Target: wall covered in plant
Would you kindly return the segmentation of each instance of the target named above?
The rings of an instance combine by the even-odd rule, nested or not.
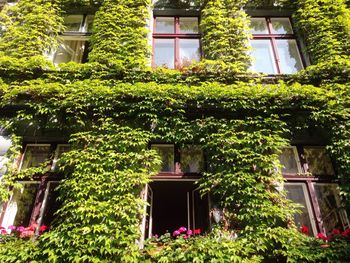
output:
[[[350,260],[348,235],[334,234],[326,249],[323,240],[309,237],[299,232],[291,220],[296,209],[279,189],[284,179],[276,167],[281,148],[289,143],[298,132],[321,130],[327,133],[329,151],[337,164],[337,174],[345,197],[350,193],[349,109],[350,93],[347,41],[349,34],[349,12],[344,1],[301,1],[290,3],[279,1],[280,5],[292,6],[297,27],[305,36],[306,45],[315,64],[294,75],[271,81],[250,73],[247,40],[249,33],[247,16],[243,10],[246,1],[224,0],[201,1],[201,26],[204,61],[182,71],[147,68],[150,49],[147,39],[146,24],[151,1],[59,1],[43,3],[39,0],[21,0],[17,6],[3,8],[0,18],[7,25],[2,29],[0,41],[0,87],[1,125],[17,138],[13,148],[8,152],[9,158],[16,159],[25,127],[41,135],[53,130],[68,137],[72,147],[71,151],[63,155],[60,173],[64,177],[59,189],[62,204],[52,229],[35,239],[24,240],[10,237],[1,239],[0,258],[5,262],[204,262],[211,260],[222,262],[345,262]],[[153,141],[201,145],[207,155],[208,167],[198,185],[203,194],[209,193],[218,206],[224,209],[224,220],[209,233],[186,239],[182,237],[147,241],[143,250],[138,249],[139,225],[144,204],[140,197],[141,189],[160,168],[159,156],[146,146]],[[90,62],[82,65],[70,62],[56,67],[41,55],[56,43],[58,32],[62,31],[62,18],[71,6],[77,9],[92,8],[97,10],[91,42]],[[1,195],[4,202],[10,195],[9,186],[19,187],[17,180],[47,172],[46,167],[19,171],[9,162],[9,172],[2,178]]]

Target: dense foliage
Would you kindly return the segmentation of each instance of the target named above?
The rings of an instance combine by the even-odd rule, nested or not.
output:
[[[248,18],[242,8],[248,1],[220,0],[201,1],[201,14],[202,47],[205,60],[187,69],[175,70],[147,68],[150,48],[145,27],[149,16],[150,1],[67,1],[48,2],[21,0],[19,5],[3,9],[0,18],[5,24],[0,41],[0,89],[1,125],[13,134],[15,143],[8,155],[13,160],[17,157],[20,146],[24,128],[39,134],[54,130],[68,137],[73,149],[62,157],[61,172],[64,178],[60,187],[60,200],[62,204],[52,230],[35,240],[10,240],[0,245],[1,262],[153,262],[206,262],[211,259],[220,262],[342,262],[350,261],[348,240],[337,238],[325,249],[323,241],[308,237],[297,230],[292,222],[293,206],[279,189],[284,180],[278,168],[278,153],[294,136],[302,131],[317,135],[319,131],[327,133],[330,154],[337,163],[337,171],[344,197],[350,193],[349,60],[349,48],[345,42],[349,37],[349,13],[344,1],[299,1],[293,3],[296,25],[304,35],[312,59],[316,64],[283,81],[267,81],[248,72],[249,63],[247,40],[249,36]],[[159,169],[159,158],[153,150],[147,150],[147,144],[153,140],[179,144],[200,144],[207,154],[208,168],[198,183],[202,193],[209,193],[216,205],[224,210],[224,221],[211,234],[187,238],[170,238],[165,242],[151,239],[143,251],[138,249],[139,224],[143,202],[140,198],[140,190]],[[68,63],[54,67],[42,54],[56,44],[58,32],[62,31],[62,19],[67,7],[98,9],[93,28],[90,62],[83,65]],[[1,197],[4,201],[9,195],[8,189],[19,179],[47,172],[46,166],[18,172],[9,161],[9,172],[2,178]],[[163,1],[163,5],[176,2],[181,6],[194,6],[188,1]],[[288,1],[264,1],[281,6]]]

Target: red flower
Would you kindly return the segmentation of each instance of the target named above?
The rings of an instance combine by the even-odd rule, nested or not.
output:
[[[195,234],[193,235],[200,235],[201,233],[201,229],[194,229],[193,233]]]
[[[347,229],[340,234],[345,237],[349,235],[350,233],[350,228]]]
[[[303,225],[300,227],[301,234],[302,233],[308,235],[309,233],[309,228],[307,226]]]
[[[327,241],[328,239],[329,238],[322,233],[318,233],[316,237],[319,239],[322,239],[323,241]]]
[[[41,233],[44,232],[49,228],[45,225],[42,225],[39,229],[40,234]]]
[[[333,235],[337,235],[341,234],[341,231],[338,229],[333,229],[332,233]]]

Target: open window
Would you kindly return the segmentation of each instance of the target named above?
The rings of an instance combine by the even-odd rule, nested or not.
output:
[[[65,17],[64,24],[65,30],[60,37],[60,42],[58,47],[52,55],[52,59],[55,64],[66,63],[71,61],[79,63],[83,63],[87,61],[88,53],[88,40],[92,30],[92,26],[94,15],[69,15]]]
[[[201,196],[194,181],[188,181],[175,180],[171,181],[154,181],[147,185],[143,191],[143,199],[147,201],[147,205],[144,209],[144,217],[142,223],[143,240],[157,234],[158,235],[162,235],[168,232],[170,233],[182,226],[186,227],[188,229],[201,229],[202,232],[207,230],[209,226],[209,203],[207,195]]]
[[[32,167],[37,167],[44,163],[44,162],[48,161],[51,153],[51,145],[49,144],[27,144],[23,155],[21,160],[20,169],[24,169]]]

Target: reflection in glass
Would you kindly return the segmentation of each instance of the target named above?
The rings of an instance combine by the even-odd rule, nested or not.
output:
[[[14,189],[12,197],[7,206],[4,218],[2,225],[3,227],[7,227],[11,225],[20,226],[25,226],[25,227],[29,225],[32,212],[35,203],[36,195],[38,190],[39,184],[37,183],[24,183],[22,188],[18,189]]]
[[[308,165],[308,172],[309,172],[314,175],[334,175],[334,172],[331,160],[324,147],[313,147],[307,146],[309,147],[304,147],[304,151],[306,160]]]
[[[204,166],[204,161],[203,152],[200,146],[190,145],[189,145],[182,148],[180,153],[181,157],[180,164],[181,162],[181,168],[182,172],[187,173],[196,173],[203,172]]]
[[[290,74],[295,73],[303,68],[296,41],[291,39],[287,40],[288,39],[284,40],[281,39],[277,40],[276,39],[278,52],[280,59],[280,61],[281,73],[288,74]]]
[[[196,17],[181,17],[179,18],[180,28],[180,33],[186,33],[184,34],[193,33],[198,33],[198,18]]]
[[[69,152],[71,148],[70,145],[66,144],[68,145],[63,144],[59,144],[58,146],[57,144],[57,148],[55,153],[55,157],[53,161],[52,168],[52,170],[55,170],[57,167],[57,163],[59,160],[62,154],[66,152]]]
[[[174,17],[158,17],[155,19],[156,21],[155,33],[173,33],[175,32],[175,28]]]
[[[268,34],[268,30],[267,25],[265,18],[251,18],[251,33],[254,34]]]
[[[294,218],[295,222],[299,229],[302,225],[303,225],[308,227],[310,231],[309,232],[310,235],[315,234],[316,230],[314,225],[312,224],[313,220],[310,215],[312,215],[311,208],[310,204],[308,200],[305,196],[307,194],[305,185],[301,184],[285,184],[285,189],[287,192],[287,199],[292,200],[293,202],[302,206],[300,209],[302,213],[298,213],[294,214]]]
[[[181,39],[179,40],[180,44],[180,60],[181,66],[188,66],[194,61],[199,61],[200,59],[199,39]]]
[[[271,18],[272,30],[272,34],[293,34],[293,32],[291,24],[289,18]]]
[[[50,145],[46,146],[42,145],[41,146],[27,145],[24,155],[23,161],[22,164],[21,169],[23,169],[31,167],[36,167],[48,160],[48,159],[50,155]]]
[[[41,225],[50,226],[55,216],[56,211],[60,208],[60,203],[57,199],[59,195],[58,187],[59,183],[57,182],[49,182],[48,187],[48,193],[46,197],[45,202],[43,205],[41,213]]]
[[[274,61],[273,53],[270,40],[251,40],[252,50],[252,57],[254,58],[251,69],[255,72],[261,72],[267,74],[273,74],[277,73]]]
[[[85,27],[87,28],[83,29],[87,32],[92,32],[93,21],[94,19],[94,15],[88,15],[86,16]]]
[[[82,26],[83,15],[69,15],[64,18],[65,31],[68,32],[79,32],[80,30],[81,24]]]
[[[296,153],[296,149],[293,147],[287,147],[289,148],[284,148],[283,147],[282,152],[279,158],[281,165],[283,165],[282,172],[283,173],[291,173],[296,174],[301,172],[299,168],[298,161]]]
[[[157,66],[161,66],[169,68],[174,68],[174,48],[175,42],[174,44],[174,39],[154,39],[154,65]]]
[[[54,59],[53,60],[54,64],[66,63],[71,61],[79,63],[83,62],[82,61],[83,56],[85,48],[86,41],[76,40],[64,40],[59,46],[57,50],[54,55]]]
[[[173,172],[174,170],[174,146],[172,145],[152,145],[151,148],[152,149],[156,150],[160,156],[162,161],[162,165],[161,170],[163,172]]]
[[[340,202],[339,193],[335,184],[316,184],[314,185],[318,202],[323,223],[325,229],[327,234],[330,234],[332,230],[336,228],[340,229],[344,229],[344,225],[345,226],[349,225],[348,220],[346,213],[344,209],[340,208]]]

